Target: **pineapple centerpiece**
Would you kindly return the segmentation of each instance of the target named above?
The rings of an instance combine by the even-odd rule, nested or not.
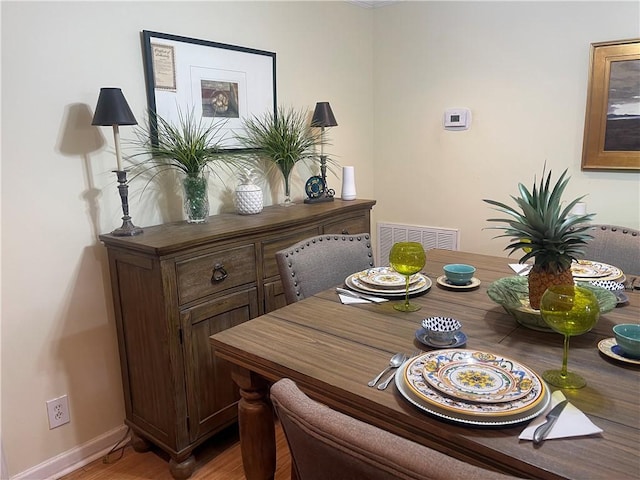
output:
[[[497,210],[510,216],[512,218],[492,218],[487,221],[505,224],[489,228],[501,230],[505,233],[494,238],[510,237],[511,242],[504,250],[510,250],[509,255],[521,249],[526,253],[519,259],[522,264],[533,257],[534,264],[528,276],[529,300],[532,309],[539,309],[541,297],[550,285],[573,284],[571,263],[584,253],[581,247],[587,244],[592,237],[586,232],[589,227],[588,223],[595,214],[577,215],[569,215],[570,210],[585,197],[580,197],[570,202],[562,209],[561,197],[569,180],[566,169],[555,184],[551,187],[551,170],[545,178],[544,171],[538,187],[535,181],[531,192],[522,184],[518,185],[520,197],[512,197],[519,209],[513,208],[503,203],[493,200],[483,199]]]

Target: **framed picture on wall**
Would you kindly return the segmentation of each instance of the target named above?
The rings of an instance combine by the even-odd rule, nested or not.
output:
[[[242,133],[244,120],[255,115],[260,116],[277,108],[276,89],[276,54],[272,52],[144,30],[142,36],[148,107],[151,114],[149,119],[151,132],[156,131],[155,114],[170,123],[177,124],[178,116],[193,112],[195,118],[207,122],[220,124],[216,139],[224,149],[241,148],[233,137]]]
[[[640,170],[640,38],[630,40],[595,43],[591,45],[590,71],[583,146],[582,170]]]

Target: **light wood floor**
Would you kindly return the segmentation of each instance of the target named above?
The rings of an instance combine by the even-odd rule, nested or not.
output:
[[[110,463],[105,463],[100,459],[86,466],[63,477],[59,480],[173,480],[168,468],[168,457],[165,453],[155,449],[144,453],[135,452],[129,444],[124,451],[124,456],[118,460],[120,452],[110,455]],[[223,432],[199,447],[194,452],[197,465],[196,470],[189,480],[245,480],[242,465],[237,429],[233,427]],[[276,427],[276,456],[277,466],[274,480],[289,480],[291,460],[285,437],[278,423]]]

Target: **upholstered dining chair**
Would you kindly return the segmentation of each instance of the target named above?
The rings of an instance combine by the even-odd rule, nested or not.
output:
[[[374,260],[371,242],[371,237],[369,233],[360,234],[323,234],[306,239],[276,253],[276,259],[287,303],[291,304],[331,287],[341,285],[348,275],[374,266]]]
[[[627,276],[632,275],[640,275],[640,232],[627,227],[603,224],[592,224],[588,232],[593,238],[584,249],[585,253],[584,258],[590,260],[606,263],[620,268]]]
[[[288,442],[292,460],[292,477],[301,480],[351,480],[356,479],[379,480],[426,480],[463,479],[467,480],[484,479],[500,480],[516,478],[474,466],[345,415],[311,399],[299,389],[291,379],[284,378],[271,386],[271,399]]]

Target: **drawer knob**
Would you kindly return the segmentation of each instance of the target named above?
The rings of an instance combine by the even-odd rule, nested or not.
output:
[[[220,282],[227,278],[228,274],[223,265],[219,263],[218,263],[214,265],[213,272],[211,279],[211,283],[215,283]]]

